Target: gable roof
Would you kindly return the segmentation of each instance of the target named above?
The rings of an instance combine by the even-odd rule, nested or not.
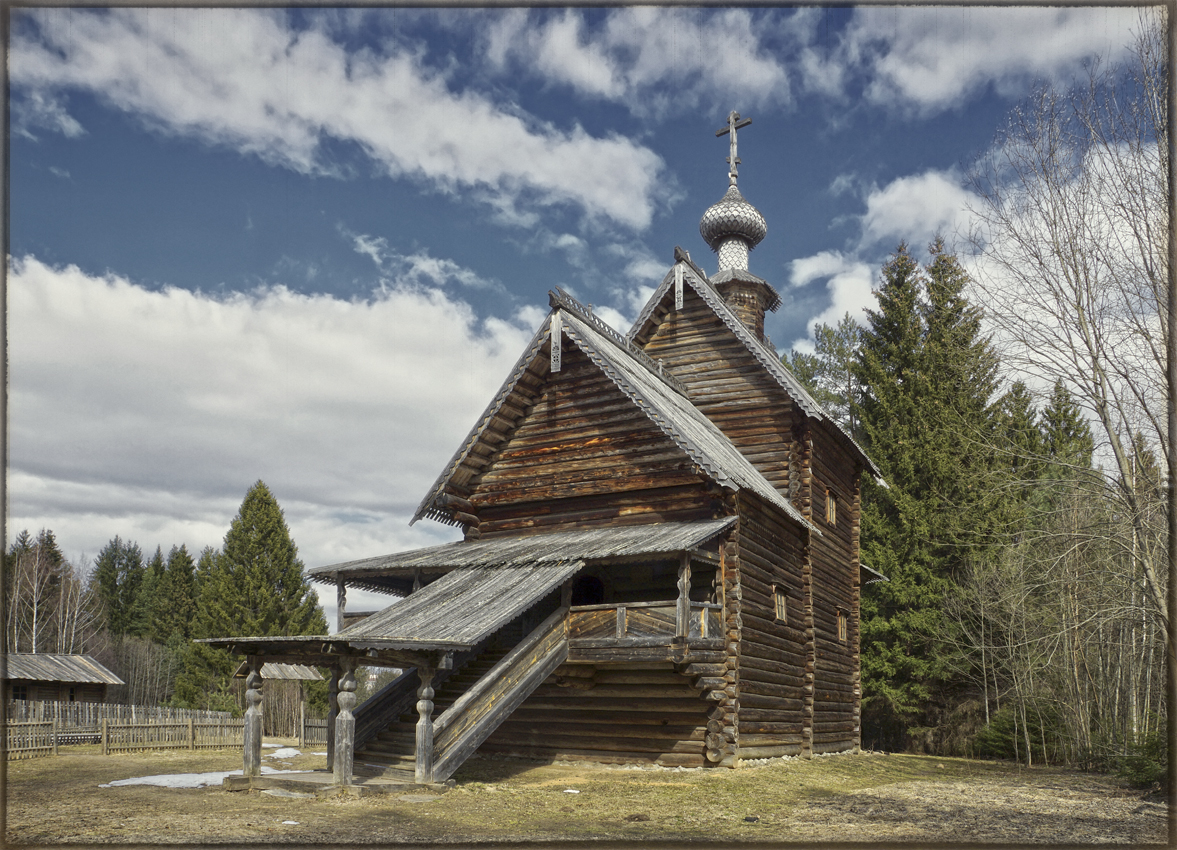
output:
[[[35,653],[9,653],[6,658],[7,672],[7,679],[52,682],[95,683],[99,684],[120,685],[124,684],[123,680],[90,657],[82,655],[66,655]]]
[[[755,335],[733,311],[715,287],[698,266],[691,261],[681,249],[676,249],[675,256],[683,267],[683,283],[690,286],[712,311],[806,415],[820,422],[829,423],[853,448],[870,472],[881,481],[882,473],[865,452],[840,423],[828,414],[781,361],[775,352]],[[648,301],[627,335],[627,339],[635,345],[646,336],[648,327],[652,323],[656,309],[667,296],[673,297],[676,274],[673,266]]]
[[[508,400],[551,336],[553,328],[558,328],[562,340],[565,335],[681,450],[689,456],[704,476],[731,490],[752,490],[812,532],[821,533],[782,495],[729,440],[718,427],[689,401],[682,386],[669,375],[659,375],[659,367],[634,344],[599,320],[576,301],[563,293],[550,293],[553,309],[483,416],[421,504],[412,521],[425,516],[453,523],[450,513],[438,503],[446,484],[460,475],[462,466],[485,436],[497,412]]]

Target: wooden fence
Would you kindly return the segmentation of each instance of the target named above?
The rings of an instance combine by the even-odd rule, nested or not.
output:
[[[314,718],[304,717],[302,723],[302,733],[299,739],[300,746],[305,746],[313,744],[319,744],[326,745],[327,741],[327,727],[328,723],[326,718]]]
[[[177,722],[192,719],[199,721],[223,721],[231,719],[232,715],[228,712],[199,710],[151,706],[59,701],[21,700],[9,700],[6,705],[8,722],[46,721],[57,719],[63,728],[75,727],[86,728],[96,733],[103,719],[120,722]]]
[[[57,754],[59,742],[58,722],[52,721],[11,723],[6,724],[6,751],[8,759],[33,758]]]
[[[166,749],[219,749],[243,747],[244,725],[242,720],[200,721],[191,718],[185,721],[171,722],[113,723],[107,720],[102,720],[100,737],[103,754]]]

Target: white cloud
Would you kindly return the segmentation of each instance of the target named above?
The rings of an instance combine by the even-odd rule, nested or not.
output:
[[[865,310],[876,307],[876,299],[872,293],[874,269],[871,265],[853,256],[834,251],[824,251],[812,256],[794,260],[790,265],[790,287],[802,287],[824,278],[830,301],[829,306],[809,321],[806,326],[810,333],[808,337],[799,338],[792,343],[791,349],[811,354],[814,350],[812,331],[816,325],[823,324],[834,326],[847,312],[861,324],[865,324]]]
[[[503,73],[521,69],[555,84],[567,86],[582,95],[622,103],[635,113],[662,116],[673,108],[721,104],[726,112],[733,96],[738,96],[742,108],[791,101],[789,77],[782,59],[764,43],[763,34],[788,35],[791,27],[778,21],[779,12],[753,13],[743,9],[712,10],[670,9],[638,6],[609,11],[602,25],[589,28],[581,11],[569,10],[559,13],[514,10],[496,19],[485,34],[485,56],[492,67]]]
[[[411,513],[484,408],[535,329],[476,317],[468,306],[435,289],[400,285],[363,302],[302,295],[278,288],[223,299],[176,289],[149,291],[117,276],[91,277],[75,267],[53,268],[26,257],[15,261],[8,280],[10,391],[8,507],[9,530],[52,528],[70,558],[91,557],[115,534],[138,541],[146,552],[184,542],[194,554],[207,545],[218,546],[248,487],[260,477],[276,493],[306,564],[330,563],[453,539],[453,531],[428,522],[407,528]]]
[[[923,114],[961,106],[966,99],[989,84],[1005,95],[1019,95],[1037,78],[1053,82],[1069,78],[1081,69],[1083,62],[1096,55],[1113,58],[1121,54],[1138,24],[1138,10],[1130,7],[1026,8],[968,6],[964,7],[874,8],[858,9],[839,49],[841,60],[869,75],[865,95],[873,104],[911,108]]]
[[[351,234],[341,227],[340,231],[350,238],[355,252],[370,258],[382,274],[381,286],[412,284],[437,287],[450,283],[473,289],[489,289],[505,293],[505,287],[498,281],[482,277],[474,271],[446,258],[435,258],[426,250],[419,250],[411,254],[403,254],[389,248],[385,238],[359,234]]]
[[[607,219],[633,229],[646,228],[661,197],[663,162],[652,150],[617,135],[595,139],[578,126],[564,131],[521,114],[516,107],[501,108],[480,93],[451,90],[444,74],[427,70],[419,53],[386,42],[387,56],[367,50],[350,53],[322,30],[291,31],[280,11],[209,9],[120,9],[95,13],[74,9],[68,18],[41,10],[22,10],[9,57],[11,83],[35,107],[30,114],[44,125],[53,119],[64,133],[76,127],[60,107],[59,94],[69,88],[88,90],[161,131],[199,138],[304,173],[332,173],[337,169],[320,147],[324,137],[353,141],[392,175],[419,178],[436,190],[480,197],[499,211],[503,221],[526,225],[536,210],[558,205],[578,206],[590,219]]]
[[[902,241],[921,249],[938,233],[950,242],[958,231],[967,231],[969,216],[967,209],[973,195],[962,187],[960,177],[952,172],[930,170],[919,174],[899,178],[881,188],[874,187],[866,197],[867,210],[861,219],[860,249],[881,245],[889,251]]]

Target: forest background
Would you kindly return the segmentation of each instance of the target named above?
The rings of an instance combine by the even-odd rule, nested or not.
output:
[[[922,255],[902,244],[881,271],[875,309],[861,328],[851,317],[817,328],[815,354],[793,351],[781,358],[875,459],[887,485],[867,480],[863,490],[862,560],[890,579],[865,588],[862,603],[863,745],[868,748],[1001,757],[1119,770],[1147,783],[1162,777],[1166,756],[1165,649],[1167,637],[1166,418],[1168,147],[1165,37],[1161,21],[1143,30],[1128,61],[1113,68],[1094,63],[1083,86],[1060,91],[1045,85],[1010,115],[990,158],[973,164],[972,187],[981,199],[971,232],[935,240]],[[67,563],[51,531],[21,532],[5,554],[5,637],[9,651],[88,653],[128,682],[110,693],[111,701],[241,710],[230,657],[192,642],[210,636],[325,633],[327,627],[275,498],[260,480],[248,493],[219,550],[206,549],[194,558],[182,544],[145,558],[138,544],[114,536],[92,565]],[[304,697],[298,685],[267,693],[269,711]],[[325,708],[325,685],[308,688],[312,707]]]

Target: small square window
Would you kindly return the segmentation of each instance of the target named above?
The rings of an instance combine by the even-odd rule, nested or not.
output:
[[[837,632],[839,641],[845,643],[848,638],[848,619],[846,611],[839,609],[837,613]]]
[[[787,623],[787,594],[785,590],[774,585],[773,590],[774,614],[775,620],[783,623]]]
[[[28,686],[23,684],[18,685],[14,684],[12,687],[12,700],[28,700]]]
[[[837,498],[830,490],[826,490],[826,522],[835,526],[837,519]]]

